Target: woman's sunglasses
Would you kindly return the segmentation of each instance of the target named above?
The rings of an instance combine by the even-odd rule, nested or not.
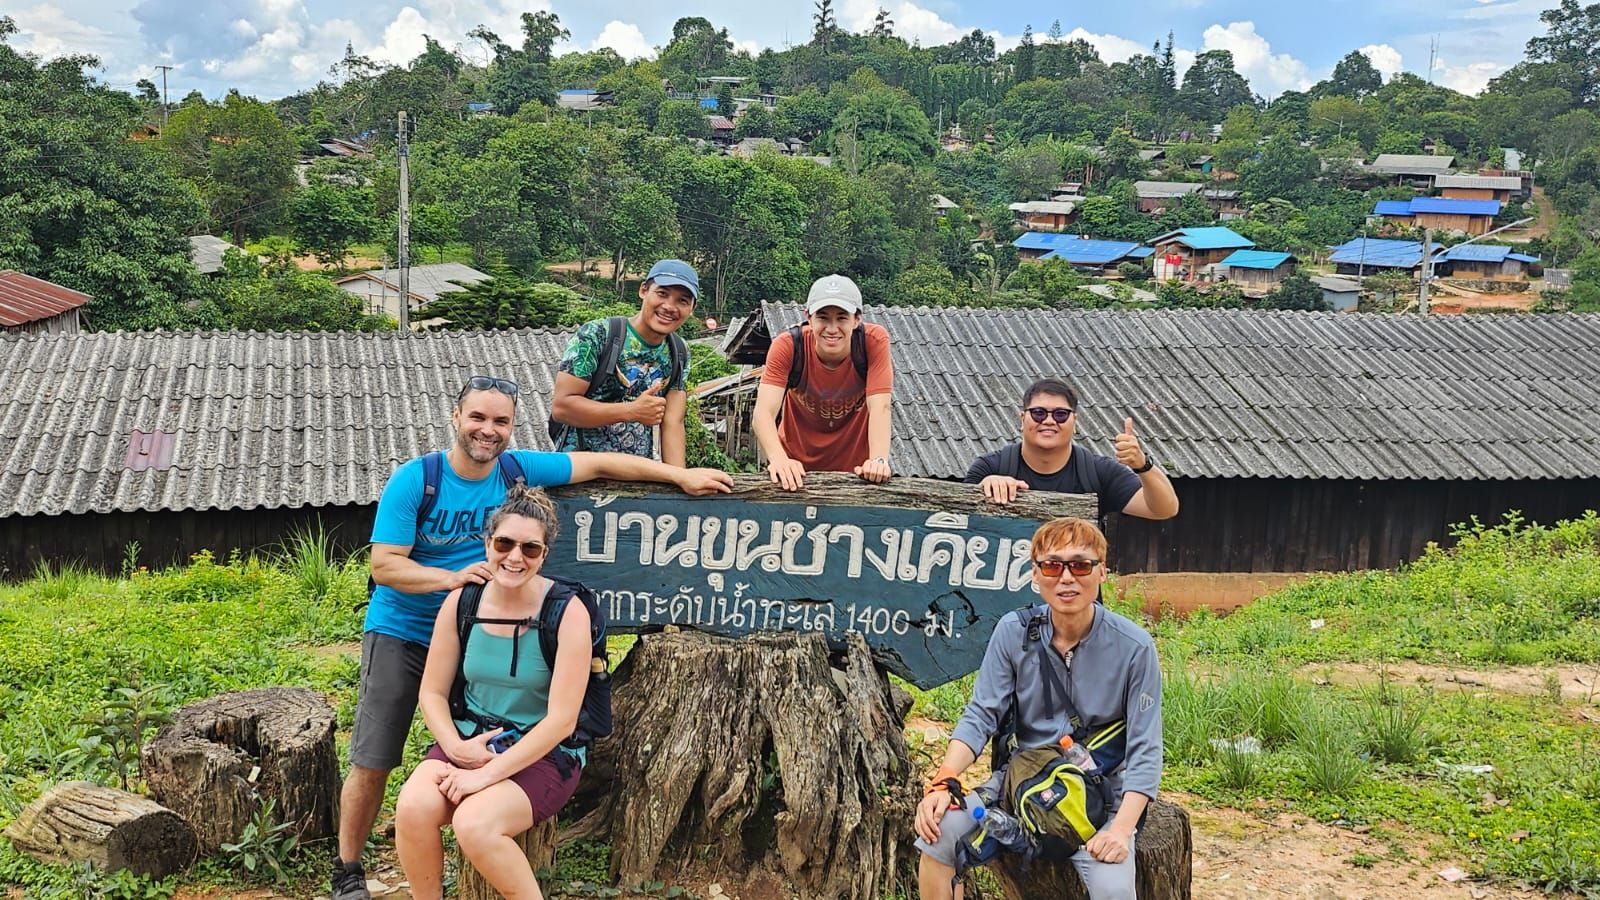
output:
[[[1049,559],[1045,560],[1034,560],[1033,565],[1042,576],[1053,578],[1059,578],[1066,571],[1077,577],[1089,575],[1100,564],[1100,560],[1064,560]]]
[[[520,547],[523,557],[530,560],[542,558],[547,551],[546,545],[537,541],[527,541],[519,542],[509,537],[503,536],[495,536],[490,539],[490,544],[497,553],[508,554],[515,548]]]
[[[1048,418],[1053,419],[1056,424],[1064,424],[1073,414],[1075,410],[1068,408],[1029,407],[1025,411],[1032,419],[1036,423],[1042,424]]]

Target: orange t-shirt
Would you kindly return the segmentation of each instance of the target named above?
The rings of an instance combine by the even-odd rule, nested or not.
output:
[[[863,380],[848,355],[838,366],[828,367],[818,359],[810,325],[802,326],[806,363],[801,386],[785,392],[778,435],[786,453],[810,471],[851,471],[869,458],[868,415],[865,406],[866,395],[891,393],[893,375],[888,331],[876,323],[863,323],[868,361],[867,377]],[[791,335],[786,331],[774,338],[767,355],[762,384],[787,385],[794,350]]]

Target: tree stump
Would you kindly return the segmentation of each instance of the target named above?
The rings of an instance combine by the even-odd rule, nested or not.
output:
[[[198,846],[194,828],[178,814],[145,797],[83,781],[60,783],[28,806],[4,832],[17,848],[46,863],[65,864],[86,861],[108,871],[124,869],[159,879],[186,868],[196,858]]]
[[[219,695],[184,707],[144,748],[141,755],[142,772],[153,796],[193,824],[203,853],[215,853],[223,843],[236,841],[265,798],[274,798],[276,820],[292,823],[301,842],[330,837],[336,833],[339,782],[334,744],[335,712],[319,693],[303,688],[279,687]]]
[[[1136,893],[1140,900],[1186,900],[1190,897],[1192,868],[1192,841],[1188,814],[1182,807],[1156,800],[1149,808],[1135,841]],[[1074,867],[1069,862],[1051,863],[1037,862],[1025,873],[1017,857],[1003,854],[989,865],[1002,887],[1005,897],[1014,900],[1049,897],[1064,900],[1087,900],[1088,895]]]
[[[517,838],[517,844],[525,853],[534,872],[553,864],[556,844],[556,821],[552,819],[536,824]],[[471,864],[457,846],[454,852],[457,875],[457,900],[498,900],[501,896]],[[549,885],[541,885],[545,894],[549,896]]]
[[[705,858],[734,878],[765,870],[788,880],[803,897],[879,897],[891,881],[911,827],[917,797],[903,735],[886,678],[876,668],[864,639],[852,633],[835,669],[824,637],[814,633],[761,634],[735,639],[685,632],[644,636],[614,674],[615,734],[592,749],[577,807],[598,798],[598,807],[572,832],[610,833],[613,878],[625,886],[652,880],[670,847],[674,865]]]

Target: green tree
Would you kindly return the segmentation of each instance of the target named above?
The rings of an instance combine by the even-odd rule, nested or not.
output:
[[[1177,96],[1178,108],[1202,123],[1219,123],[1227,111],[1237,106],[1253,104],[1254,96],[1247,81],[1235,70],[1232,52],[1225,50],[1210,50],[1199,54],[1186,73]]]
[[[763,170],[757,161],[716,155],[690,159],[684,169],[674,197],[687,250],[700,262],[702,301],[718,319],[754,308],[761,300],[797,297],[811,278],[801,237],[804,209],[793,187]]]
[[[726,117],[730,118],[735,114],[736,108],[731,85],[725,82],[718,89],[717,106],[717,114]]]
[[[416,313],[416,320],[440,319],[445,321],[436,327],[449,330],[488,330],[555,327],[569,308],[582,301],[576,293],[564,287],[546,283],[531,283],[512,275],[499,275],[441,295]]]
[[[196,182],[208,203],[213,221],[233,234],[235,244],[242,244],[246,234],[261,234],[281,219],[284,205],[294,184],[295,147],[288,131],[270,106],[231,91],[220,104],[189,104],[172,113],[159,143],[174,156],[184,173]]]
[[[1305,192],[1315,190],[1315,179],[1320,171],[1320,163],[1315,153],[1285,135],[1279,135],[1271,140],[1262,150],[1259,159],[1245,166],[1241,176],[1241,185],[1254,198],[1263,200],[1275,197],[1295,201]]]
[[[892,161],[913,165],[924,163],[932,158],[936,150],[931,124],[917,102],[902,90],[884,86],[879,83],[853,93],[834,120],[830,141],[847,167],[856,170]]]
[[[229,250],[212,288],[211,304],[223,328],[253,331],[376,331],[394,327],[392,321],[381,315],[374,315],[365,310],[361,300],[320,274],[303,272],[285,258],[263,263],[252,256]]]
[[[341,272],[351,244],[368,239],[372,234],[375,224],[369,212],[370,199],[361,192],[321,181],[315,181],[296,193],[290,204],[290,223],[298,251],[314,255],[323,265],[337,266]]]
[[[1541,12],[1540,19],[1547,27],[1547,33],[1527,41],[1526,50],[1529,61],[1547,63],[1559,66],[1575,103],[1592,107],[1600,106],[1600,2],[1582,6],[1575,0],[1561,0],[1559,7]]]
[[[459,222],[455,213],[448,204],[441,202],[418,203],[413,209],[410,221],[412,242],[419,247],[431,247],[437,252],[440,263],[444,262],[445,253],[449,244],[457,238]]]
[[[1324,93],[1358,99],[1377,93],[1382,86],[1382,77],[1367,55],[1359,51],[1351,51],[1337,63],[1328,80],[1318,87],[1326,86]]]
[[[669,100],[659,105],[655,133],[669,136],[706,139],[710,137],[711,129],[708,118],[697,102],[685,100]]]
[[[736,124],[734,134],[735,139],[740,140],[751,137],[774,138],[778,137],[778,123],[775,116],[762,104],[758,103],[749,106]]]
[[[950,307],[971,305],[975,298],[970,289],[958,283],[948,268],[940,265],[922,264],[906,270],[895,278],[891,302],[898,306],[917,307]]]
[[[1035,68],[1037,51],[1030,23],[1025,27],[1018,46],[1013,53],[1012,59],[1014,78],[1018,84],[1033,80],[1035,76]]]
[[[607,240],[606,245],[612,256],[615,286],[624,300],[625,274],[630,267],[638,269],[674,251],[681,242],[673,199],[657,186],[642,180],[632,180],[616,193],[608,205]]]
[[[660,62],[664,74],[673,79],[687,79],[691,86],[695,77],[721,72],[726,65],[732,49],[732,41],[726,28],[718,30],[707,18],[695,16],[680,18],[673,24],[673,36],[661,53]]]
[[[893,31],[894,22],[887,9],[880,7],[874,17],[872,30],[869,35],[876,40],[886,40],[894,36]]]
[[[1321,289],[1305,274],[1296,272],[1285,279],[1278,288],[1267,295],[1261,304],[1267,308],[1285,310],[1326,311],[1330,308],[1324,299]]]
[[[552,11],[523,12],[521,16],[523,39],[521,48],[514,48],[504,42],[493,32],[482,26],[476,28],[468,35],[485,43],[494,55],[485,84],[487,94],[500,112],[507,115],[515,113],[522,105],[532,102],[553,106],[556,87],[552,81],[551,65],[553,48],[556,42],[570,38],[570,33],[560,25],[559,19]]]
[[[151,144],[122,140],[143,119],[143,112],[130,95],[108,89],[84,71],[100,65],[93,57],[67,56],[42,63],[9,47],[4,40],[15,27],[0,16],[0,268],[13,268],[92,295],[84,314],[91,328],[102,330],[186,327],[191,322],[183,304],[202,293],[202,279],[188,260],[187,235],[199,232],[206,220],[205,207],[195,187],[175,173],[169,159]]]

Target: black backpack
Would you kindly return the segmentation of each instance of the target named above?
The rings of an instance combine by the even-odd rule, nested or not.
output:
[[[587,399],[595,399],[606,377],[617,368],[623,351],[628,323],[628,317],[614,316],[607,319],[607,337],[584,395]],[[670,363],[667,383],[668,389],[679,381],[686,370],[689,353],[685,342],[677,333],[668,335]],[[559,449],[573,426],[558,422],[552,416],[547,423],[547,431],[555,448]]]
[[[610,676],[607,666],[606,641],[607,621],[592,590],[578,582],[548,576],[553,583],[537,618],[511,619],[481,617],[477,615],[484,587],[480,584],[468,584],[462,589],[456,612],[459,655],[449,697],[449,707],[453,719],[474,722],[475,734],[497,727],[518,729],[525,734],[531,726],[481,716],[468,708],[465,696],[464,660],[473,624],[493,624],[537,627],[541,654],[552,672],[556,661],[560,623],[569,602],[575,599],[582,603],[590,615],[591,653],[590,672],[575,731],[560,743],[561,748],[585,749],[596,739],[609,736],[613,729]],[[518,644],[514,642],[511,675],[516,673]],[[566,754],[554,754],[558,767],[564,766]]]
[[[795,325],[787,330],[793,342],[791,364],[785,389],[793,390],[803,383],[806,356],[803,341],[803,325]],[[861,323],[852,331],[850,354],[853,365],[859,376],[865,381],[868,371],[868,358],[865,335],[865,323]]]

